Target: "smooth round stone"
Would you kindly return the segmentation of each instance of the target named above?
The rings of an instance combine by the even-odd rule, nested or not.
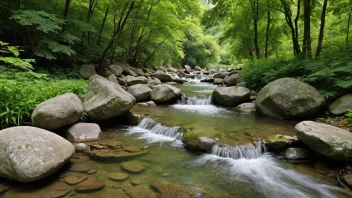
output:
[[[71,163],[83,163],[89,160],[90,160],[90,156],[84,153],[75,153],[71,159],[70,160]]]
[[[121,181],[126,179],[130,176],[128,174],[124,173],[109,173],[108,176],[109,179],[116,181]]]
[[[350,188],[352,188],[352,175],[347,175],[343,176],[343,179]]]
[[[140,185],[142,183],[141,180],[137,179],[132,179],[131,181],[132,185],[137,186],[135,185]]]
[[[64,178],[64,182],[70,185],[74,185],[78,184],[82,182],[88,178],[87,176],[82,174],[83,175],[72,176],[68,176]]]
[[[134,173],[138,173],[144,170],[145,168],[145,167],[138,163],[134,162],[125,162],[121,164],[121,166],[124,170]]]
[[[79,193],[85,193],[89,192],[96,191],[103,189],[105,185],[104,182],[97,178],[93,177],[90,177],[84,181],[76,186],[75,191]]]
[[[85,173],[89,171],[90,169],[91,168],[87,165],[79,164],[76,164],[72,165],[69,169],[69,171],[76,172],[80,172]]]
[[[97,169],[91,169],[86,173],[89,174],[95,174],[97,171]]]

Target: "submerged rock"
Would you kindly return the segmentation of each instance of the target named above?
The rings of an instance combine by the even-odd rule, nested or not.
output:
[[[125,162],[121,164],[122,169],[123,169],[130,172],[134,173],[138,173],[143,171],[144,169],[145,171],[145,167],[143,166],[138,163],[134,162]]]
[[[89,83],[86,95],[83,103],[84,109],[87,113],[89,117],[92,121],[102,121],[110,119],[124,114],[128,112],[132,108],[135,103],[135,98],[129,93],[123,89],[118,85],[107,80],[99,79],[95,79]]]
[[[107,175],[109,179],[116,181],[122,181],[128,178],[130,176],[126,173],[116,172],[118,173],[110,173]]]
[[[75,150],[72,144],[63,138],[51,132],[41,129],[33,127],[21,126],[19,127],[14,127],[5,129],[0,132],[0,177],[6,178],[22,182],[30,182],[39,180],[55,172],[63,166],[71,157],[74,154]]]
[[[292,78],[281,78],[270,83],[265,86],[259,93],[255,101],[258,111],[264,115],[268,117],[276,118],[281,119],[295,119],[311,117],[317,116],[320,112],[324,106],[325,102],[325,98],[313,87],[307,84]]]
[[[256,112],[256,108],[254,103],[244,103],[240,105],[238,105],[235,109],[235,110],[240,112],[247,113]]]
[[[350,109],[352,109],[352,94],[348,94],[341,97],[335,101],[331,104],[329,105],[329,109],[332,114],[336,115],[340,115],[344,114]]]
[[[38,105],[33,112],[31,117],[32,121],[32,125],[43,129],[52,130],[67,126],[75,123],[80,120],[83,113],[83,109],[82,104],[78,96],[72,93],[66,93],[68,94],[61,95],[50,99],[43,102]]]
[[[99,179],[95,177],[90,177],[84,181],[76,186],[75,191],[79,193],[86,193],[96,191],[103,189],[105,185],[104,182]]]
[[[157,198],[156,192],[155,194],[147,185],[139,185],[125,189],[125,193],[132,198]]]
[[[78,184],[82,182],[88,178],[88,176],[84,174],[74,174],[76,175],[72,175],[64,177],[64,182],[70,185],[74,185]]]
[[[137,85],[130,86],[127,91],[135,97],[137,102],[141,102],[148,101],[150,97],[150,92],[151,94],[152,89],[150,89],[147,85],[143,84],[135,84]]]
[[[192,191],[188,189],[184,186],[182,186],[178,184],[166,181],[156,181],[152,183],[152,187],[154,187],[160,195],[161,197],[166,198],[172,198],[176,197],[181,198],[194,198],[201,194],[201,193],[196,191]]]
[[[151,95],[151,100],[155,102],[156,103],[167,103],[172,101],[175,100],[181,96],[181,90],[173,86],[165,84],[160,84],[162,85],[158,85],[152,90]]]
[[[296,125],[297,136],[299,140],[300,140],[305,144],[316,152],[328,158],[341,161],[352,161],[352,133],[346,130],[326,124],[318,123],[311,121],[303,121]]]
[[[94,123],[79,123],[72,125],[67,131],[67,139],[71,141],[79,142],[94,141],[100,139],[101,135],[102,137],[102,132],[99,125]]]
[[[213,103],[223,106],[229,107],[233,107],[245,102],[249,101],[250,95],[250,90],[246,88],[242,87],[232,86],[234,87],[219,87],[214,90],[212,96]]]

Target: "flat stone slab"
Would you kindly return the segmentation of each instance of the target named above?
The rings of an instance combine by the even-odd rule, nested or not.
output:
[[[125,162],[121,164],[122,169],[123,169],[130,172],[134,173],[138,173],[143,171],[144,169],[145,171],[145,167],[143,166],[138,163],[134,162]]]
[[[103,181],[95,177],[90,177],[84,181],[76,186],[75,191],[79,193],[85,193],[89,192],[98,191],[104,188],[105,185]]]
[[[91,169],[90,168],[88,165],[80,164],[73,164],[69,169],[69,171],[76,172],[86,173],[87,172]]]
[[[121,181],[126,179],[130,176],[126,173],[122,173],[116,172],[118,173],[110,173],[107,175],[109,179],[116,181]]]
[[[88,176],[81,174],[82,175],[72,176],[68,176],[64,178],[64,182],[70,185],[74,185],[78,184],[82,182],[88,178]]]
[[[125,193],[132,198],[155,198],[157,197],[156,193],[153,192],[148,186],[144,185],[139,185],[134,187],[128,188],[125,191]]]

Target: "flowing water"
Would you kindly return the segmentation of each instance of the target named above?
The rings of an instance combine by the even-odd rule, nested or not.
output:
[[[105,129],[103,135],[103,141],[123,141],[130,145],[137,145],[148,150],[146,154],[127,159],[140,164],[146,168],[142,173],[130,174],[127,180],[120,182],[110,180],[107,175],[112,172],[124,172],[120,165],[124,160],[90,160],[80,163],[98,170],[92,175],[106,182],[103,190],[90,193],[88,197],[119,197],[118,194],[124,189],[132,187],[131,182],[137,180],[144,185],[150,186],[156,181],[166,181],[182,185],[184,189],[200,192],[195,196],[201,198],[205,197],[218,198],[250,197],[277,198],[285,197],[300,198],[310,197],[314,198],[329,197],[352,197],[347,192],[338,187],[296,171],[295,165],[278,160],[273,156],[267,153],[260,141],[253,140],[276,134],[293,135],[295,122],[274,120],[262,117],[255,114],[245,114],[237,113],[233,110],[215,106],[211,104],[211,92],[215,86],[196,81],[184,84],[180,88],[188,95],[174,105],[151,107],[137,106],[132,110],[147,116],[138,126],[130,127],[122,127]],[[219,139],[219,143],[214,146],[210,154],[195,154],[188,151],[181,142],[182,134],[185,130],[196,131],[210,137],[215,137]],[[4,194],[0,194],[0,197],[44,197],[42,193],[53,183],[62,181],[60,174],[51,176],[51,180],[37,183],[25,184],[15,183],[9,191]],[[63,197],[71,197],[78,193],[73,190]],[[63,172],[68,171],[64,167]]]

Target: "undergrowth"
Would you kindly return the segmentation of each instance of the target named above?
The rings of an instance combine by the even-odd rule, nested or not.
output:
[[[318,89],[318,91],[328,99],[332,99],[352,91],[352,46],[343,50],[326,54],[314,60],[301,59],[297,58],[291,59],[280,59],[276,58],[272,60],[260,60],[253,62],[251,62],[244,66],[243,72],[241,76],[243,80],[249,85],[249,87],[255,90],[259,90],[267,84],[279,78],[288,77],[296,78],[313,86]]]
[[[351,109],[346,113],[345,117],[346,115],[345,121],[348,126],[352,126],[352,109]]]
[[[27,72],[16,72],[7,70],[6,72],[0,71],[0,112],[0,128],[4,128],[12,126],[21,125],[25,122],[29,122],[32,112],[39,103],[56,96],[67,93],[76,93],[81,99],[85,95],[87,84],[83,79],[78,79],[72,78],[69,76],[76,75],[69,72],[63,73],[61,75],[55,74]]]

